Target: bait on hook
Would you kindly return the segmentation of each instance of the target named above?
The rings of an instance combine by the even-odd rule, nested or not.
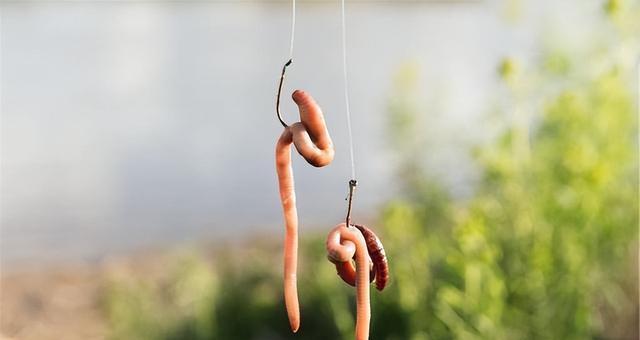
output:
[[[321,109],[310,95],[300,90],[293,91],[292,98],[299,108],[300,121],[288,126],[283,119],[280,109],[281,94],[287,69],[292,63],[295,23],[295,0],[292,0],[292,16],[290,57],[282,68],[276,98],[276,112],[278,120],[284,128],[276,146],[276,167],[280,196],[285,222],[284,263],[284,297],[287,314],[292,332],[297,332],[300,326],[300,315],[297,284],[298,220],[293,174],[291,163],[291,143],[295,146],[299,154],[315,167],[327,166],[334,158],[333,144],[327,129]],[[339,224],[329,233],[326,244],[329,260],[335,264],[338,275],[347,283],[356,287],[356,340],[368,340],[371,313],[369,299],[371,282],[375,281],[377,290],[383,290],[389,278],[388,262],[381,242],[374,232],[364,226],[351,224],[352,205],[356,186],[351,123],[347,85],[345,21],[344,0],[341,0],[344,85],[347,123],[349,139],[352,178],[349,182],[349,191],[347,213],[344,223]]]

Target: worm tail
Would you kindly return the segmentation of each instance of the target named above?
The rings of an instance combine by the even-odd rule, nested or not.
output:
[[[298,240],[298,219],[296,207],[296,200],[294,188],[294,182],[291,161],[291,134],[287,128],[283,133],[278,141],[276,149],[276,167],[278,179],[280,195],[285,221],[284,262],[284,291],[285,305],[291,329],[294,333],[299,329],[300,323],[300,319],[299,304],[297,290],[297,262]]]

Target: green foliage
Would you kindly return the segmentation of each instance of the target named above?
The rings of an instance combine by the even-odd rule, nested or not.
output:
[[[545,104],[527,116],[525,109],[532,103],[517,101],[532,94],[517,92],[528,88],[513,59],[505,59],[499,66],[499,73],[514,96],[507,113],[514,122],[488,144],[477,148],[476,154],[483,176],[475,197],[463,207],[434,205],[433,201],[444,202],[443,197],[424,192],[430,185],[428,179],[416,186],[414,177],[400,176],[412,182],[411,201],[390,204],[384,216],[387,243],[397,282],[389,296],[408,313],[410,331],[394,329],[395,338],[520,339],[524,338],[573,339],[619,337],[637,338],[636,322],[637,317],[638,177],[637,118],[632,96],[633,76],[629,66],[608,55],[593,57],[603,59],[611,66],[600,71],[574,72],[568,57],[552,53],[539,67],[543,82],[565,77],[562,88],[542,99]],[[417,165],[401,164],[400,175]],[[408,162],[421,158],[406,154]],[[406,129],[393,134],[407,134]]]
[[[206,339],[216,328],[213,305],[210,303],[215,300],[218,289],[215,273],[198,257],[194,255],[184,255],[176,258],[169,272],[154,280],[125,277],[114,277],[108,285],[105,295],[105,308],[112,326],[112,339]]]
[[[599,75],[594,79],[565,90],[549,99],[530,135],[520,127],[511,127],[490,144],[479,148],[477,155],[485,175],[476,195],[467,207],[458,209],[451,214],[454,221],[452,229],[447,227],[446,211],[442,207],[425,212],[425,207],[434,205],[428,201],[396,203],[389,206],[385,215],[386,239],[393,265],[399,304],[410,316],[412,337],[478,339],[512,339],[517,338],[580,339],[606,336],[613,318],[635,313],[635,299],[626,298],[637,279],[637,273],[630,272],[637,247],[638,206],[637,157],[637,125],[628,84],[617,70],[611,70]],[[404,334],[397,332],[397,338],[404,338]],[[632,324],[627,326],[628,331],[634,331]]]
[[[398,177],[405,197],[387,204],[379,228],[391,264],[391,285],[382,293],[372,290],[372,339],[558,339],[637,338],[638,156],[638,122],[632,95],[631,67],[615,55],[606,53],[597,56],[605,67],[580,71],[568,55],[549,53],[533,71],[540,83],[535,88],[555,85],[542,97],[524,82],[530,74],[514,60],[507,59],[498,67],[507,95],[513,97],[503,112],[514,119],[500,134],[474,151],[482,176],[473,198],[463,203],[453,201],[425,169],[421,160],[428,157],[417,122],[422,118],[410,86],[416,80],[414,68],[404,68],[398,79],[399,93],[390,104],[390,142],[397,156]],[[282,299],[280,247],[262,243],[240,252],[225,250],[210,263],[197,256],[182,257],[159,279],[116,279],[109,284],[104,302],[115,339],[352,339],[354,324],[354,291],[339,280],[332,265],[325,259],[324,234],[301,239],[299,286],[302,310],[302,328],[296,336],[290,333]],[[612,12],[620,1],[609,1]],[[536,105],[521,99],[535,97]]]
[[[517,72],[518,68],[516,61],[510,58],[506,58],[500,62],[498,69],[498,73],[502,79],[509,81],[513,79],[515,76]]]
[[[605,3],[604,8],[607,14],[612,15],[613,15],[617,14],[620,10],[621,4],[621,0],[607,0]]]

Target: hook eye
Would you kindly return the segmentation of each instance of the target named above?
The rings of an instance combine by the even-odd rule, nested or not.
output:
[[[281,114],[280,109],[280,101],[281,93],[284,82],[285,75],[287,67],[292,64],[292,59],[289,59],[283,66],[280,79],[278,89],[276,101],[276,109],[277,117],[280,122],[283,126],[285,128],[289,127],[288,126],[284,121]]]

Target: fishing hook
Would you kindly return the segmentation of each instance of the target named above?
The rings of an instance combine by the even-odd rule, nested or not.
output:
[[[283,66],[280,78],[277,95],[276,104],[276,109],[277,117],[280,122],[283,126],[285,128],[289,127],[288,126],[284,121],[281,114],[280,109],[280,100],[282,88],[283,87],[286,70],[287,67],[292,64],[292,59],[289,59]]]
[[[345,220],[347,226],[351,226],[351,217],[352,203],[355,190],[355,189],[357,185],[357,180],[353,179],[349,181],[349,190],[348,203],[348,207],[347,214]]]

